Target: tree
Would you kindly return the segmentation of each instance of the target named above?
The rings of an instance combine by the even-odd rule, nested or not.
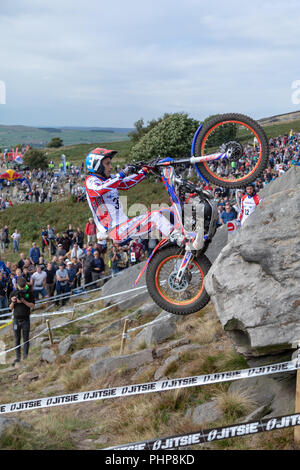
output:
[[[48,161],[47,157],[43,151],[36,149],[30,149],[25,153],[23,161],[25,167],[29,167],[31,169],[44,169],[48,168]]]
[[[166,114],[157,121],[150,121],[151,128],[138,141],[132,148],[130,152],[130,157],[131,159],[148,161],[159,156],[162,158],[169,157],[175,158],[186,157],[189,155],[193,137],[199,125],[199,122],[191,118],[190,119],[186,113],[176,113],[172,114]]]
[[[163,120],[172,115],[165,113],[163,117],[157,119],[157,120],[153,119],[150,121],[148,121],[147,126],[144,126],[144,122],[143,118],[139,119],[134,125],[136,129],[128,134],[131,138],[131,140],[134,145],[146,134],[151,130],[158,124]]]
[[[53,137],[49,143],[48,142],[47,147],[52,148],[58,148],[63,146],[63,140],[61,138],[57,137]]]

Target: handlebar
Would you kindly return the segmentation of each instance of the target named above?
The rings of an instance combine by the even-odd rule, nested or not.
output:
[[[169,161],[159,161],[159,158],[157,158],[157,161],[145,162],[141,161],[139,162],[133,162],[133,166],[134,165],[141,168],[144,167],[151,169],[153,169],[157,167],[160,168],[168,166],[173,166],[185,164],[195,164],[200,162],[203,158],[204,157],[193,157],[195,156],[187,158],[180,159],[176,159]]]

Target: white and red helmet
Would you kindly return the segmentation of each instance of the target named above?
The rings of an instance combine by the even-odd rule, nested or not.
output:
[[[104,168],[102,162],[105,158],[113,158],[117,152],[117,151],[101,148],[96,148],[93,150],[87,155],[86,160],[86,167],[89,173],[94,173],[102,175],[104,172]]]

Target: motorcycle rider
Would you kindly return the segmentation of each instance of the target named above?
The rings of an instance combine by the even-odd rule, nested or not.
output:
[[[145,214],[129,219],[125,213],[119,198],[118,190],[127,190],[144,180],[149,170],[145,167],[138,171],[135,165],[128,165],[117,174],[112,174],[113,168],[111,160],[116,155],[117,151],[100,148],[96,148],[86,156],[86,167],[89,173],[85,181],[85,185],[88,203],[94,218],[98,232],[97,236],[107,236],[120,243],[130,238],[136,238],[149,233],[156,227],[163,236],[173,238],[180,245],[188,235],[177,229],[175,216],[175,226],[164,216],[163,212],[170,215],[171,209],[149,211]]]
[[[256,189],[254,183],[247,185],[245,189],[246,190],[246,194],[241,198],[241,208],[238,219],[241,225],[243,225],[245,221],[255,210],[257,206],[262,200],[258,194],[256,193]]]

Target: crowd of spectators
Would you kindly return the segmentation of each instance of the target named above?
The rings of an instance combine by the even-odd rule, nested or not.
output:
[[[80,287],[100,280],[107,275],[114,276],[125,269],[146,259],[154,249],[160,238],[157,233],[152,233],[148,239],[129,240],[121,244],[113,243],[108,245],[105,239],[99,241],[96,237],[96,225],[91,217],[84,227],[84,231],[79,227],[74,228],[70,223],[63,233],[57,233],[51,225],[41,228],[41,234],[40,243],[33,243],[28,253],[20,253],[20,258],[17,263],[5,262],[0,259],[0,308],[6,308],[9,297],[15,288],[18,278],[22,275],[33,288],[35,299],[51,297],[61,294],[67,294]],[[286,172],[292,165],[300,164],[300,134],[291,130],[288,134],[269,139],[270,154],[268,167],[255,182],[257,191]],[[62,174],[57,176],[51,171],[35,170],[25,175],[35,184],[31,186],[38,191],[30,196],[40,203],[41,194],[43,200],[49,200],[49,192],[60,191],[68,191],[79,200],[82,195],[78,189],[83,180],[83,172],[79,171],[77,167],[72,167],[68,175]],[[213,191],[218,206],[219,214],[217,225],[221,226],[237,218],[240,210],[239,201],[243,192],[220,187],[213,188],[208,184],[199,182],[200,187]],[[2,257],[7,248],[11,247],[13,252],[19,253],[22,234],[15,228],[10,235],[6,225],[0,229],[0,250]],[[247,157],[243,162],[237,162],[234,171],[237,177],[255,163],[253,147],[249,145],[245,150]]]
[[[71,165],[65,173],[61,168],[56,171],[54,169],[40,170],[21,170],[16,167],[16,171],[27,179],[21,183],[14,181],[0,180],[0,209],[3,210],[16,204],[24,202],[37,202],[42,204],[45,202],[51,202],[70,194],[74,197],[76,201],[81,202],[86,200],[84,184],[85,175],[81,167]],[[28,181],[31,186],[29,188]],[[6,166],[3,162],[2,165]]]
[[[9,299],[17,287],[18,279],[22,277],[26,280],[28,286],[32,288],[35,300],[53,298],[56,305],[64,304],[75,289],[83,287],[87,290],[100,286],[100,281],[105,282],[109,273],[106,268],[104,256],[107,249],[106,243],[99,243],[95,240],[86,243],[87,234],[82,231],[80,227],[74,228],[71,223],[63,233],[56,233],[54,228],[49,225],[41,228],[41,244],[34,242],[27,253],[23,251],[19,253],[19,259],[14,263],[0,259],[0,309],[7,308]],[[14,248],[19,252],[19,244],[20,234],[16,228],[11,236],[6,225],[0,233],[5,233],[6,237],[2,243],[8,247],[10,235],[12,239]],[[62,298],[58,298],[62,294],[66,295]]]

